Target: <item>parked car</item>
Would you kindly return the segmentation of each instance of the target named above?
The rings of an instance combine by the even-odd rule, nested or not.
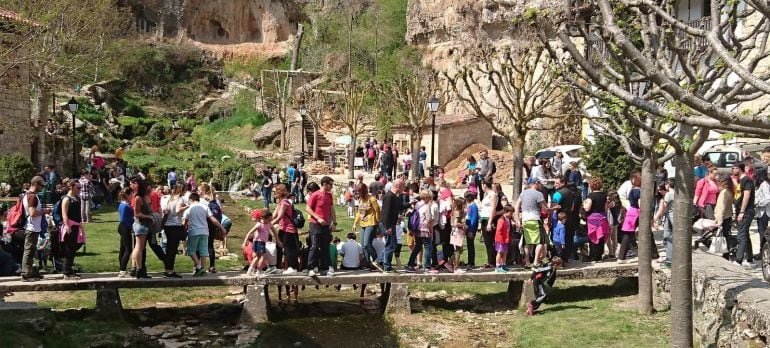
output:
[[[753,157],[759,162],[762,153],[766,148],[770,147],[770,142],[752,142],[750,143],[740,143],[724,145],[716,145],[704,151],[703,155],[708,156],[711,161],[717,168],[720,174],[730,174],[733,164],[742,162],[748,154]]]
[[[574,161],[579,163],[580,172],[585,172],[581,160],[584,147],[581,145],[560,145],[539,150],[534,154],[537,159],[543,158],[550,159],[554,157],[557,151],[561,151],[563,155],[561,172],[564,173],[569,167],[569,163]]]

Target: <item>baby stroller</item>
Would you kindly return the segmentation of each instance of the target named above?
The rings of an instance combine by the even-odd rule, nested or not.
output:
[[[701,218],[694,223],[693,226],[694,231],[700,234],[700,237],[694,241],[693,249],[698,249],[701,244],[708,250],[711,248],[715,236],[724,236],[727,243],[728,252],[722,255],[724,258],[731,259],[735,257],[737,246],[737,240],[736,236],[732,235],[730,231],[722,231],[722,225],[717,223],[713,220]]]

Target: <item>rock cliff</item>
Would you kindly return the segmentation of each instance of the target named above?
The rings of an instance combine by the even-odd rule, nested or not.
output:
[[[301,6],[305,1],[295,0],[134,0],[130,4],[136,17],[135,25],[138,31],[148,33],[154,36],[188,41],[223,58],[263,56],[270,57],[285,55],[296,31],[298,21],[302,20]]]

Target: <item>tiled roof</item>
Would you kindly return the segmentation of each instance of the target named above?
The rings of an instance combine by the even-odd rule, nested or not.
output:
[[[436,127],[459,125],[478,120],[478,116],[466,114],[458,115],[450,115],[436,114]],[[395,128],[412,128],[407,124],[397,124],[392,127]],[[429,119],[425,127],[431,127],[431,120]]]

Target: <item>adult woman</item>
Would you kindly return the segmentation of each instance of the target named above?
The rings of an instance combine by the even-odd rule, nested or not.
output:
[[[166,203],[162,208],[163,213],[166,217],[163,229],[167,239],[167,247],[164,262],[165,269],[164,278],[182,278],[174,270],[175,262],[175,258],[177,254],[178,247],[181,241],[186,239],[186,232],[183,226],[183,220],[182,216],[188,205],[183,201],[184,191],[184,185],[180,183],[174,186],[170,197]]]
[[[299,242],[298,231],[291,219],[293,213],[294,207],[288,199],[288,192],[284,185],[277,185],[274,190],[278,205],[271,222],[274,225],[278,225],[279,231],[278,237],[282,245],[282,254],[286,254],[286,263],[288,267],[284,270],[283,274],[295,274],[299,268]],[[277,261],[279,265],[283,263],[279,254]],[[312,189],[308,184],[308,190]]]
[[[480,228],[482,228],[482,234],[487,254],[487,262],[484,269],[493,269],[496,262],[497,251],[495,249],[494,242],[496,222],[497,218],[501,215],[503,208],[500,202],[498,194],[493,188],[492,180],[484,180],[482,186],[484,193],[484,197],[482,201],[482,206],[480,215],[481,219]]]
[[[84,239],[81,223],[81,204],[88,204],[88,202],[81,202],[78,198],[80,187],[78,180],[70,180],[68,183],[69,190],[62,200],[61,208],[62,224],[60,235],[60,246],[63,258],[63,271],[65,280],[77,280],[81,277],[75,273],[73,269],[74,260],[76,252],[82,244]]]
[[[422,190],[419,194],[421,201],[416,204],[414,214],[419,214],[419,226],[418,231],[410,231],[416,240],[416,247],[412,250],[405,270],[410,273],[416,271],[416,259],[419,253],[422,252],[424,261],[423,262],[424,272],[438,273],[438,271],[429,267],[431,264],[433,249],[433,228],[435,219],[431,207],[433,195],[429,190]]]
[[[408,172],[411,168],[412,158],[411,154],[411,150],[407,147],[401,157],[401,160],[404,172]]]
[[[147,270],[142,267],[147,239],[150,233],[150,227],[153,222],[150,193],[151,195],[151,187],[146,181],[140,180],[133,180],[131,189],[135,189],[135,194],[133,200],[134,221],[132,228],[135,238],[135,245],[132,254],[132,267],[130,275],[138,279],[143,278],[151,278],[147,274]]]
[[[733,206],[734,194],[735,190],[732,178],[726,175],[719,179],[720,190],[714,210],[714,214],[716,223],[721,225],[721,230],[727,241],[728,249],[732,249],[737,245],[737,241],[730,234],[732,226]],[[729,260],[729,252],[722,256]]]
[[[222,221],[222,211],[221,206],[217,200],[215,190],[209,184],[204,182],[199,187],[200,201],[204,204],[208,206],[216,220],[221,223]],[[209,229],[208,240],[209,261],[210,265],[209,270],[210,273],[216,273],[215,261],[216,259],[216,250],[214,245],[216,233],[218,227],[209,222],[208,225]],[[226,244],[223,244],[226,250]]]
[[[607,218],[607,210],[612,207],[612,203],[607,199],[607,194],[602,191],[603,185],[601,179],[597,177],[593,177],[589,182],[589,187],[592,192],[588,196],[583,205],[583,209],[587,212],[587,226],[589,245],[589,256],[592,261],[596,262],[601,261],[603,254],[605,241],[610,232],[609,224]]]
[[[554,192],[554,181],[555,175],[554,175],[551,162],[545,159],[541,159],[540,171],[538,173],[538,178],[543,185],[543,194],[547,200]]]
[[[119,216],[118,232],[120,237],[119,260],[119,277],[122,278],[128,277],[126,270],[132,253],[133,245],[133,236],[132,227],[134,220],[133,210],[131,206],[131,198],[133,191],[128,187],[121,190],[119,194],[120,203],[118,208]]]
[[[186,182],[188,186],[189,184],[190,191],[196,191],[197,189],[197,183],[195,178],[195,174],[191,171],[189,177],[188,175]]]
[[[701,217],[708,219],[714,219],[714,207],[716,204],[720,189],[717,180],[717,168],[713,165],[708,167],[708,174],[697,182],[693,202],[693,204],[699,208]]]
[[[373,267],[372,260],[376,260],[378,256],[375,251],[372,242],[375,237],[375,233],[379,227],[380,215],[380,207],[376,198],[369,194],[366,184],[359,184],[356,188],[359,197],[358,200],[359,204],[351,230],[354,233],[357,225],[361,227],[361,245],[363,249],[363,256],[364,258],[362,266],[365,268],[369,268]]]
[[[620,229],[622,236],[617,262],[620,264],[626,263],[626,257],[630,244],[634,242],[638,225],[639,213],[640,213],[639,202],[641,195],[640,184],[641,186],[641,176],[635,173],[630,179],[632,186],[631,190],[629,192],[629,206],[626,212],[624,221]]]

